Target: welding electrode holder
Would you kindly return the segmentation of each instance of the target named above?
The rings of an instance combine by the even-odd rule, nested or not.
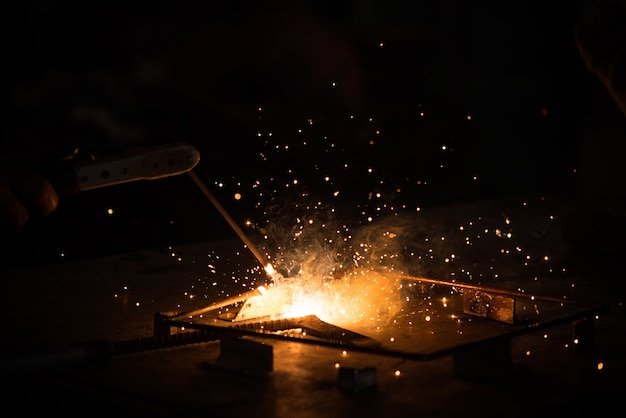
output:
[[[78,150],[72,155],[41,168],[41,173],[49,180],[59,196],[72,196],[82,191],[115,185],[140,180],[150,180],[173,176],[189,172],[196,166],[200,159],[199,151],[190,144],[183,142],[178,142],[148,147],[137,147],[110,153],[95,153]]]

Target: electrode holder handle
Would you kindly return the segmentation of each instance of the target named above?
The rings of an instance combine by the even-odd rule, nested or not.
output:
[[[71,196],[83,191],[115,185],[140,180],[151,180],[178,175],[191,171],[198,163],[200,159],[199,151],[190,144],[183,142],[178,142],[150,147],[139,147],[128,149],[118,153],[106,154],[91,154],[77,153],[42,169],[43,174],[53,186],[59,196]]]

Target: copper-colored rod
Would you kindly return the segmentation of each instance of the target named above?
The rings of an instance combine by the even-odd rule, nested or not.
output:
[[[207,187],[191,169],[188,174],[204,194],[211,202],[227,222],[248,248],[261,264],[264,269],[267,261],[260,252],[245,234],[237,224],[210,191]]]
[[[453,287],[464,288],[504,295],[529,299],[533,298],[539,300],[549,301],[589,307],[598,307],[598,304],[590,303],[563,298],[560,298],[543,295],[532,294],[524,292],[511,290],[502,288],[479,285],[474,285],[466,283],[453,282],[449,281],[406,275],[401,275],[400,278],[410,280],[416,282],[422,282],[443,285]]]
[[[266,260],[260,252],[224,208],[198,176],[192,170],[187,173],[203,193],[210,201],[231,227],[261,264],[262,267],[265,268]],[[169,318],[191,317],[195,316],[241,302],[253,296],[263,294],[259,287],[253,290],[237,295],[220,302],[215,303],[206,307],[187,312],[183,312],[172,316]]]
[[[264,292],[258,288],[253,290],[234,296],[219,302],[215,302],[215,303],[206,307],[197,309],[192,311],[184,312],[173,315],[168,318],[172,319],[183,317],[190,318],[207,312],[215,310],[244,301],[248,299],[253,296],[261,295]]]

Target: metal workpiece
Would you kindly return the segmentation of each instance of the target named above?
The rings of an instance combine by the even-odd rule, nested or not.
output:
[[[610,309],[606,305],[556,298],[539,294],[530,294],[489,286],[482,286],[404,275],[404,284],[413,288],[413,294],[403,295],[407,300],[404,311],[415,311],[422,300],[431,300],[438,297],[438,291],[448,295],[446,312],[439,314],[435,311],[426,322],[431,333],[439,337],[434,340],[407,337],[403,343],[395,338],[396,334],[411,334],[404,324],[402,312],[394,318],[395,326],[388,325],[386,329],[359,327],[354,329],[329,323],[314,315],[299,317],[274,317],[270,315],[242,320],[228,320],[221,318],[219,309],[198,309],[206,316],[193,316],[174,313],[159,313],[155,316],[154,335],[162,337],[193,330],[213,333],[217,336],[255,337],[264,340],[279,340],[302,344],[336,348],[388,357],[425,362],[452,356],[460,377],[497,374],[502,369],[511,369],[510,348],[512,340],[529,334],[556,328],[564,324],[573,324],[572,341],[577,341],[588,350],[594,334],[592,325],[597,315],[605,313]],[[234,311],[245,309],[247,293],[228,299]],[[467,333],[457,333],[458,321],[463,322]],[[482,362],[482,358],[491,359],[486,363]]]

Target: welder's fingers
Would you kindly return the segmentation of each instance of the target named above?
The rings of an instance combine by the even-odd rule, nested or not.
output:
[[[15,158],[3,155],[0,159],[0,225],[6,228],[18,228],[24,225],[29,218],[30,214],[47,215],[51,213],[58,207],[58,196],[52,185],[35,171]]]

